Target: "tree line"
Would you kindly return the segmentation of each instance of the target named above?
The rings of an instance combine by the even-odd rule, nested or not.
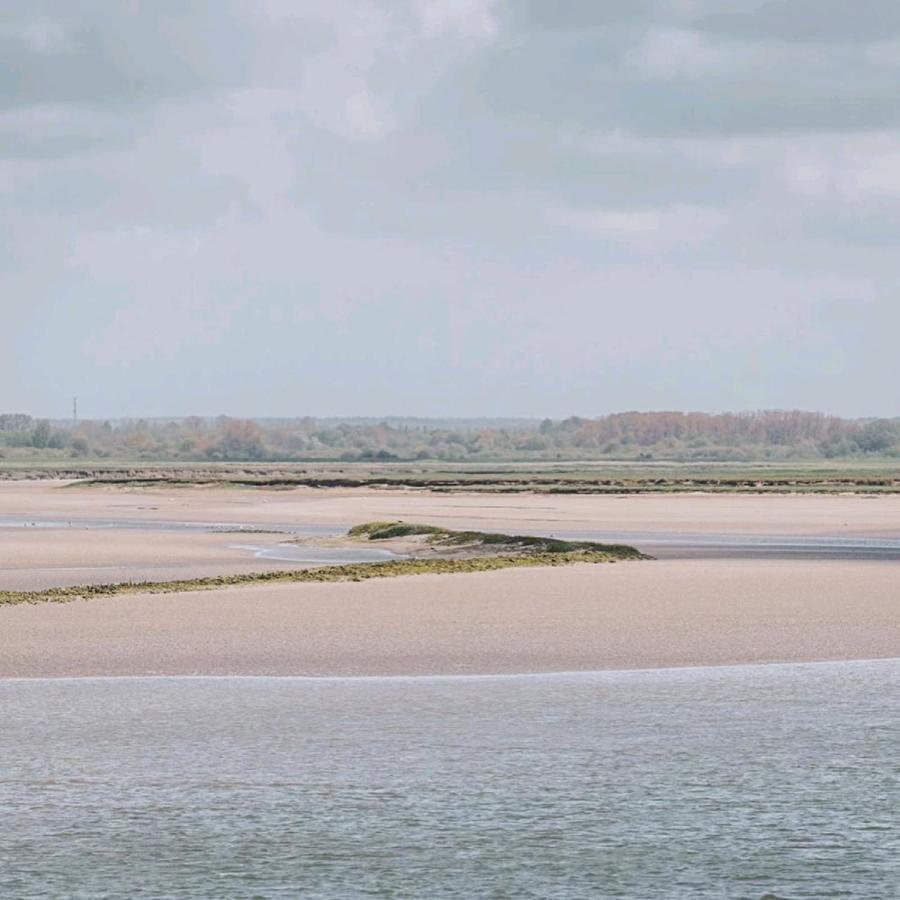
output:
[[[291,419],[189,418],[184,419],[53,422],[23,414],[0,414],[0,454],[8,458],[87,458],[156,461],[280,461],[323,460],[362,461],[429,460],[459,461],[589,459],[634,459],[735,461],[851,458],[865,456],[900,457],[900,419],[844,419],[812,412],[773,410],[717,414],[671,411],[618,413],[595,418],[574,417],[482,425],[477,422],[389,422],[316,420],[308,417]]]

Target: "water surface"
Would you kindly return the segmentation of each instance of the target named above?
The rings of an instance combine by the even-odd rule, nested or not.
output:
[[[525,528],[526,533],[572,540],[589,540],[632,545],[653,556],[669,559],[769,559],[900,560],[900,539],[895,535],[864,537],[849,537],[841,535],[816,535],[812,536],[650,531],[613,531],[601,529],[562,529],[553,531]],[[147,531],[189,533],[194,532],[251,533],[260,530],[310,537],[343,536],[353,523],[336,524],[296,523],[197,522],[123,518],[74,517],[64,519],[15,515],[0,515],[0,528],[70,529]]]
[[[900,876],[900,661],[511,677],[354,679],[166,678],[0,681],[0,809],[0,897],[165,897],[642,898],[856,898],[897,900]]]

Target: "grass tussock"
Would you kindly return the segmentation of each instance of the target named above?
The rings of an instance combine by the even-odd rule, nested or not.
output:
[[[380,540],[419,535],[443,535],[449,533],[437,526],[412,523],[377,521],[354,526],[347,533],[352,537],[358,537],[370,540]]]
[[[60,602],[128,594],[166,594],[270,583],[309,583],[360,582],[368,579],[428,574],[457,574],[526,567],[554,567],[585,563],[608,563],[623,559],[641,558],[641,554],[628,547],[633,555],[625,556],[605,551],[579,550],[564,552],[538,552],[515,556],[501,555],[462,559],[413,559],[371,563],[359,563],[310,569],[282,570],[161,582],[128,582],[56,588],[34,591],[0,591],[0,606],[28,603]]]

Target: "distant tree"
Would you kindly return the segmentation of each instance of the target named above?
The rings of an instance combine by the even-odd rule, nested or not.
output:
[[[51,434],[51,428],[48,420],[39,420],[35,426],[31,435],[31,445],[36,448],[42,449],[47,448],[50,442]]]
[[[861,454],[900,455],[900,419],[846,420],[803,411],[763,410],[722,414],[670,411],[616,413],[596,418],[574,416],[560,420],[495,421],[475,420],[401,422],[369,420],[317,422],[313,419],[248,420],[223,417],[105,422],[83,421],[74,426],[51,427],[46,420],[36,421],[24,414],[0,414],[0,446],[12,448],[69,448],[77,455],[153,460],[200,458],[242,461],[323,458],[384,462],[394,459],[430,459],[459,460],[641,458],[688,460],[779,460],[846,457]]]
[[[900,436],[897,429],[890,421],[881,419],[867,423],[860,431],[856,438],[856,442],[860,449],[868,453],[875,453],[887,451],[894,446]]]
[[[0,414],[0,431],[20,434],[24,434],[32,429],[33,421],[31,416],[24,414],[15,413],[13,414]]]
[[[263,433],[261,427],[251,420],[225,418],[219,422],[221,433],[217,440],[208,448],[207,455],[211,458],[229,460],[261,460],[266,458],[266,450],[263,440]]]

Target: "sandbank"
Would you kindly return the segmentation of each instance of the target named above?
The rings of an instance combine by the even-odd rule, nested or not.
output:
[[[258,557],[254,549],[275,548],[285,537],[261,534],[214,534],[116,530],[64,529],[0,529],[0,590],[35,590],[60,586],[133,581],[163,581],[262,571],[271,568],[284,568],[287,563]]]
[[[393,675],[503,673],[667,667],[891,657],[900,657],[900,594],[897,564],[874,562],[677,561],[639,563],[389,579],[359,583],[261,586],[167,595],[133,595],[60,604],[0,608],[0,677],[209,674],[214,675]]]
[[[0,516],[125,518],[131,520],[224,523],[244,523],[263,527],[268,523],[318,524],[339,527],[380,519],[425,521],[449,527],[491,528],[508,530],[601,529],[625,531],[801,535],[900,536],[900,495],[787,495],[699,494],[581,495],[441,493],[409,489],[319,489],[303,487],[289,490],[224,488],[220,487],[140,488],[67,486],[55,481],[0,481]]]

